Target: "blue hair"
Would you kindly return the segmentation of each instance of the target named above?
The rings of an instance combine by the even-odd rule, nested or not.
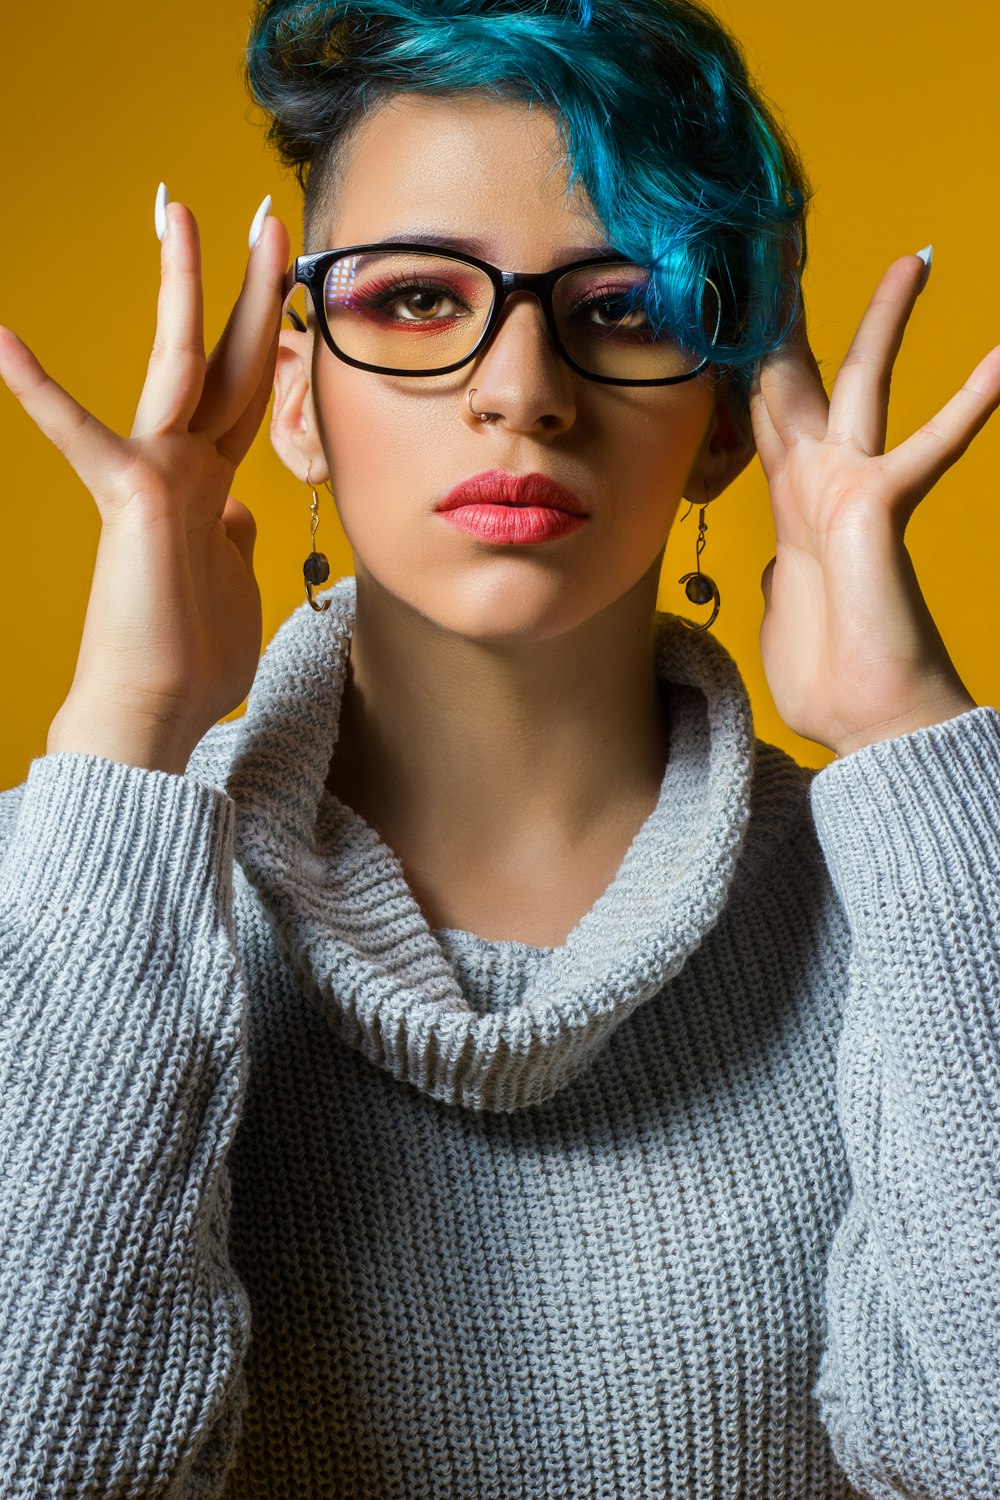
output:
[[[474,94],[534,102],[551,109],[559,124],[568,168],[567,194],[580,181],[597,215],[596,228],[618,252],[653,269],[659,315],[739,391],[744,417],[750,379],[758,361],[785,339],[796,317],[799,282],[806,258],[805,211],[811,192],[797,151],[752,80],[740,44],[699,0],[317,0],[257,0],[247,45],[244,80],[269,119],[267,139],[304,188],[306,249],[328,220],[338,168],[354,127],[381,101],[395,94]],[[704,295],[707,276],[722,296],[722,322],[714,344],[706,331]]]

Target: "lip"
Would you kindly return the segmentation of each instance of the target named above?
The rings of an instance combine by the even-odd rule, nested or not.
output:
[[[446,513],[465,507],[504,507],[531,508],[558,512],[568,516],[586,519],[590,513],[575,494],[554,480],[538,472],[516,475],[500,469],[491,469],[471,476],[454,487],[436,508],[439,513]]]
[[[459,530],[486,542],[503,546],[535,544],[554,540],[586,525],[586,518],[563,510],[535,506],[490,504],[484,505],[468,504],[455,507],[442,514],[443,521]]]

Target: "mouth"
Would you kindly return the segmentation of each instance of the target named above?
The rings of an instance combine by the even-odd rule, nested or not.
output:
[[[581,500],[571,491],[554,480],[538,472],[516,475],[503,470],[492,469],[469,477],[456,485],[436,507],[438,513],[447,513],[466,507],[500,507],[545,510],[580,519],[587,519],[589,514]]]

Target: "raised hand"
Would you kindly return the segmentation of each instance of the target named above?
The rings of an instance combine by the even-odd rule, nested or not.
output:
[[[768,482],[776,529],[776,553],[763,574],[765,609],[760,635],[763,666],[777,710],[794,732],[844,755],[864,745],[945,720],[976,706],[960,679],[924,599],[903,539],[907,523],[920,501],[963,452],[1000,403],[1000,345],[979,363],[959,392],[909,439],[885,453],[890,377],[905,329],[924,282],[925,263],[914,254],[892,263],[879,284],[827,398],[801,317],[792,338],[762,364],[751,393],[751,412],[758,451]]]
[[[31,418],[67,459],[96,501],[102,527],[75,677],[49,731],[47,749],[87,752],[180,773],[203,733],[245,698],[257,670],[262,630],[260,598],[252,567],[255,527],[250,511],[228,494],[232,478],[260,426],[271,394],[290,237],[280,220],[266,217],[229,320],[213,352],[205,358],[199,233],[193,214],[181,203],[168,203],[161,249],[161,275],[155,339],[131,434],[125,439],[106,427],[48,375],[30,350],[8,329],[0,328],[0,376]]]

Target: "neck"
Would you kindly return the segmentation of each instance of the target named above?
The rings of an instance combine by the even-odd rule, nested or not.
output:
[[[485,837],[536,825],[539,817],[570,832],[587,827],[631,788],[658,790],[667,756],[667,724],[655,677],[653,620],[659,563],[638,585],[604,612],[554,639],[502,644],[476,642],[442,629],[359,573],[356,617],[336,750],[328,783],[339,797],[350,788],[364,803],[361,813],[448,824]]]

